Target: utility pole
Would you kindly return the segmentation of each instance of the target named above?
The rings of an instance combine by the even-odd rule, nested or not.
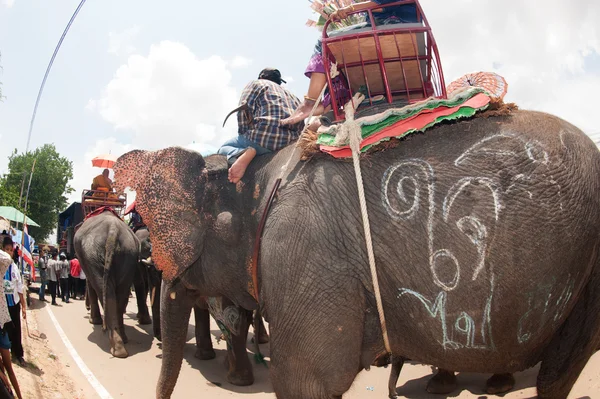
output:
[[[32,178],[34,173],[35,167],[37,160],[35,157],[32,167],[30,175],[29,183],[28,184],[25,202],[24,207],[24,209],[23,226],[26,226],[27,216],[28,200],[30,189]],[[24,242],[25,238],[25,231],[24,227],[22,232],[21,247],[21,251],[23,251]],[[21,256],[21,273],[23,270],[23,260]],[[18,227],[18,222],[17,224],[17,229]],[[35,273],[35,270],[32,271]]]

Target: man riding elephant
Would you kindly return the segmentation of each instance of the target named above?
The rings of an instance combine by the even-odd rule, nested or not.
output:
[[[281,125],[280,120],[291,115],[295,107],[299,106],[300,100],[280,84],[284,82],[278,69],[266,68],[259,75],[258,80],[254,80],[248,84],[242,93],[239,106],[230,115],[238,110],[238,136],[223,144],[218,153],[226,156],[230,166],[229,173],[229,182],[238,183],[242,178],[250,162],[258,155],[264,155],[281,149],[298,139],[303,123],[286,126]]]

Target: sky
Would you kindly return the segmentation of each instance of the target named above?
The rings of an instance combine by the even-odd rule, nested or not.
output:
[[[236,133],[235,119],[231,119],[225,129],[221,127],[225,115],[236,106],[243,87],[265,67],[275,67],[281,70],[290,90],[301,98],[306,92],[309,80],[303,74],[319,32],[304,25],[313,16],[307,0],[218,1],[88,0],[81,10],[62,46],[49,77],[39,107],[31,141],[31,148],[54,142],[59,152],[73,161],[74,171],[72,202],[78,200],[81,192],[101,170],[91,166],[92,157],[105,153],[119,155],[136,148],[153,150],[171,146],[184,146],[206,154],[215,151],[221,143]],[[493,71],[505,77],[509,85],[506,101],[515,102],[522,108],[548,112],[564,118],[600,142],[600,125],[595,119],[600,87],[600,2],[596,0],[506,0],[421,0],[437,41],[447,83],[469,72]],[[0,103],[0,173],[7,173],[8,156],[15,148],[24,152],[33,107],[45,70],[56,45],[79,0],[0,0],[0,80],[5,98]]]

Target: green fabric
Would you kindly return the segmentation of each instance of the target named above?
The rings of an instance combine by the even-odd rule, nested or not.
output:
[[[363,140],[380,131],[401,121],[412,117],[426,109],[435,109],[441,107],[453,108],[461,105],[479,93],[486,93],[482,88],[473,87],[464,91],[449,99],[433,99],[424,103],[409,105],[402,108],[384,111],[379,119],[367,121],[363,118],[356,120],[361,126]],[[335,141],[336,125],[318,136],[317,144],[328,146],[335,146]],[[439,118],[433,123],[428,125],[426,129],[444,120],[450,120],[472,116],[478,111],[471,108],[464,113],[462,109],[451,115]],[[413,132],[409,131],[401,135],[401,137]],[[380,141],[390,140],[388,138]]]
[[[462,118],[468,118],[473,116],[477,112],[481,110],[485,110],[488,106],[480,109],[476,109],[471,107],[462,107],[455,113],[437,118],[435,121],[427,125],[421,129],[414,129],[407,131],[403,134],[399,136],[393,137],[387,137],[383,138],[377,142],[362,148],[360,152],[365,152],[382,142],[388,141],[392,138],[401,138],[413,133],[420,131],[424,131],[444,121],[451,120],[456,120]]]

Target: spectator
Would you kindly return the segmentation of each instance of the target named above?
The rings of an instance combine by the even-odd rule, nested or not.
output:
[[[86,276],[84,271],[81,267],[80,271],[79,290],[79,292],[81,296],[80,300],[86,300],[86,307],[88,302],[87,299],[87,295]]]
[[[70,261],[70,279],[69,281],[71,297],[77,300],[77,295],[80,287],[79,283],[81,270],[80,264],[76,256]]]
[[[13,261],[4,275],[4,292],[10,316],[15,328],[8,332],[11,343],[11,351],[13,356],[19,365],[25,366],[25,362],[23,358],[24,354],[21,338],[21,313],[24,320],[26,319],[26,304],[23,293],[23,284],[20,271]],[[12,254],[13,250],[12,238],[8,237],[3,240],[3,249],[7,254]]]
[[[19,399],[22,399],[22,397],[17,379],[12,366],[10,353],[11,343],[9,337],[9,331],[15,328],[9,312],[5,295],[0,295],[0,354],[2,362],[2,365],[12,384]],[[0,250],[0,274],[5,274],[12,262],[11,261],[11,256]],[[2,238],[3,249],[5,245],[7,246],[12,246],[12,240],[9,235]]]
[[[70,267],[65,254],[61,253],[59,257],[59,266],[60,288],[62,296],[61,296],[63,303],[69,303],[69,291],[68,287]]]
[[[52,297],[52,305],[57,305],[56,299],[57,293],[58,279],[59,273],[58,266],[57,253],[53,251],[52,255],[52,259],[48,263],[48,276],[50,293]]]
[[[46,250],[43,250],[41,255],[38,261],[38,265],[40,272],[40,281],[39,300],[46,302],[45,296],[46,286],[48,281],[48,277],[47,272],[49,259]]]

